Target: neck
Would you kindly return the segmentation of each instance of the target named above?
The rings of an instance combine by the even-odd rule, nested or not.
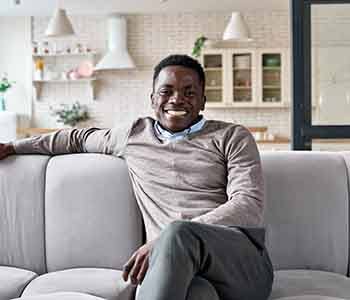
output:
[[[171,130],[164,126],[159,122],[159,121],[158,119],[158,124],[165,130],[166,130],[171,133],[175,133],[183,131],[189,128],[198,122],[202,119],[202,115],[200,115],[186,128],[185,128],[175,131]]]

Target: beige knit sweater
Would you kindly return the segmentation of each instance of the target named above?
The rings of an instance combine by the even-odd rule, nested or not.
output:
[[[143,216],[148,240],[156,238],[164,227],[174,220],[183,219],[212,224],[250,226],[260,226],[262,222],[264,199],[262,175],[259,154],[254,140],[248,130],[239,125],[219,121],[207,120],[201,131],[190,134],[181,140],[164,143],[157,138],[153,130],[154,122],[153,118],[142,118],[133,123],[130,130],[115,129],[99,129],[95,128],[62,130],[51,134],[15,141],[14,145],[16,153],[37,153],[50,155],[81,152],[93,152],[111,154],[125,159],[127,163],[136,198]]]

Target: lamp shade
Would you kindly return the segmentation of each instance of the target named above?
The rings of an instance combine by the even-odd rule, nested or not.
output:
[[[57,8],[49,22],[48,26],[44,34],[48,37],[57,37],[61,36],[74,35],[74,31],[71,23],[67,16],[65,9]]]
[[[238,12],[233,12],[231,16],[230,20],[224,32],[223,36],[223,40],[237,40],[248,41],[252,40],[249,36],[249,32],[248,27],[244,21],[240,13]]]

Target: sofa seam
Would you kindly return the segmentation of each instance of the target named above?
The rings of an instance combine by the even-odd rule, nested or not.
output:
[[[44,259],[45,269],[45,273],[48,273],[47,258],[47,245],[46,226],[46,205],[47,185],[47,174],[50,162],[52,158],[51,156],[48,156],[48,159],[45,167],[43,185],[44,183],[43,196],[43,226],[44,246]]]
[[[35,277],[34,275],[32,279],[31,277],[31,280],[26,283],[23,287],[20,293],[20,297],[24,296],[23,295],[23,293],[32,281],[33,281],[40,276],[39,274],[35,273]]]
[[[348,200],[347,198],[348,210],[348,245],[347,250],[348,254],[347,263],[347,271],[346,276],[349,277],[350,277],[350,186],[349,169],[348,164],[347,164],[343,153],[340,154],[340,155],[344,165],[347,178],[347,192]]]

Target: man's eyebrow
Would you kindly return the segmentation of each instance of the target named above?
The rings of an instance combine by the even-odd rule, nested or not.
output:
[[[165,88],[163,87],[169,88],[173,88],[173,85],[167,84],[162,84],[164,85],[160,85],[159,88]]]

